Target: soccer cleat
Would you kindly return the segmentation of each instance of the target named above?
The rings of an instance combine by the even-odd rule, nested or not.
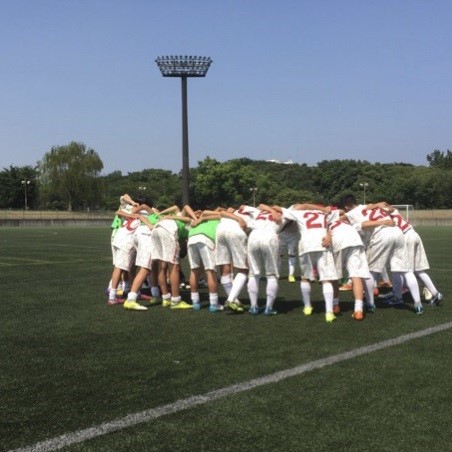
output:
[[[193,309],[197,311],[201,310],[201,303],[199,302],[193,302],[192,305],[193,305]]]
[[[170,306],[172,310],[193,309],[192,308],[194,307],[190,304],[189,304],[182,300],[181,300],[177,302],[171,302],[171,306]]]
[[[365,308],[367,312],[374,313],[376,312],[376,308],[375,304],[365,304]]]
[[[385,300],[392,299],[395,295],[393,291],[391,291],[384,294],[381,294],[377,297],[380,299]]]
[[[248,310],[249,314],[254,315],[258,315],[260,311],[259,312],[259,307],[257,306],[253,306]]]
[[[431,298],[430,302],[430,306],[438,306],[440,303],[443,297],[441,293],[438,292],[435,296]]]
[[[239,302],[235,301],[227,301],[226,304],[226,309],[230,310],[236,313],[242,313],[244,312],[244,308],[243,307]]]
[[[312,315],[313,311],[313,307],[311,306],[305,306],[303,309],[303,314],[306,316],[308,316]]]
[[[135,301],[131,300],[126,300],[123,305],[124,305],[124,308],[129,310],[144,311],[148,309],[146,307],[141,305]]]
[[[220,312],[224,310],[224,307],[220,304],[211,304],[209,307],[209,312],[213,313]]]
[[[152,296],[139,292],[137,299],[141,301],[148,301],[152,299]]]
[[[125,301],[125,299],[120,298],[116,297],[115,299],[108,299],[107,301],[107,305],[111,305],[110,306],[119,304],[123,304]]]
[[[400,298],[398,298],[395,296],[390,299],[386,300],[385,299],[385,303],[391,306],[400,306],[404,304],[403,300]]]
[[[170,307],[171,305],[171,300],[169,299],[162,299],[162,306],[165,307]]]
[[[364,319],[364,315],[363,311],[354,311],[354,314],[353,312],[352,316],[354,319],[359,321]]]
[[[294,275],[289,275],[288,278],[288,282],[293,283],[297,282],[296,281],[296,279]]]
[[[336,320],[337,320],[336,316],[332,313],[326,313],[325,315],[325,319],[326,323],[332,323]]]
[[[278,312],[272,308],[266,307],[264,311],[264,315],[265,315],[269,316],[278,314]]]
[[[341,311],[340,308],[339,304],[337,304],[333,306],[333,314],[338,315],[336,314],[340,314]]]
[[[432,293],[431,293],[427,287],[424,287],[422,291],[423,296],[426,301],[430,301],[433,297]]]
[[[160,297],[150,297],[152,298],[148,300],[150,305],[155,305],[162,304],[162,298]]]
[[[353,289],[353,285],[351,284],[345,284],[339,287],[339,291],[351,291]]]
[[[421,303],[417,303],[419,304],[415,304],[414,308],[416,315],[420,315],[424,314],[424,308]]]

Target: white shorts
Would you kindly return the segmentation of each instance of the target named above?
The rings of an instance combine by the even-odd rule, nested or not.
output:
[[[305,253],[299,257],[302,278],[313,280],[316,278],[315,271],[316,268],[319,281],[330,281],[337,280],[338,278],[333,257],[331,251],[317,251],[313,252]]]
[[[223,265],[232,264],[234,268],[243,269],[248,269],[247,258],[247,235],[242,231],[238,232],[234,231],[217,231],[215,256],[217,265]]]
[[[404,247],[405,258],[409,266],[409,271],[421,271],[429,269],[429,264],[422,241],[420,237],[417,232],[411,229],[404,234],[404,238],[405,248]]]
[[[151,265],[152,261],[151,256],[151,234],[137,234],[135,237],[136,259],[136,265],[143,268],[151,269]]]
[[[169,232],[165,229],[161,227],[157,227],[153,229],[151,236],[151,255],[153,260],[159,260],[173,264],[179,264],[179,244],[175,237]]]
[[[371,277],[369,270],[365,253],[363,246],[356,246],[352,247],[348,247],[333,254],[337,276],[339,279],[344,277],[344,269],[347,273],[347,276],[351,278],[354,277],[366,279]]]
[[[205,270],[216,270],[215,255],[215,250],[213,244],[211,240],[205,236],[199,235],[190,238],[188,242],[188,256],[191,269],[195,269],[199,268],[204,267]]]
[[[126,271],[130,271],[134,265],[135,261],[136,252],[134,248],[129,252],[116,248],[114,255],[114,266],[122,270]]]
[[[279,243],[278,236],[273,234],[260,235],[251,233],[248,242],[247,251],[248,249],[249,276],[258,276],[262,275],[279,277],[280,256],[279,255]]]
[[[367,249],[366,250],[366,255],[370,272],[381,273],[389,262],[390,271],[402,272],[406,272],[409,270],[409,266],[404,258],[404,239],[403,234],[398,227],[383,227],[376,236],[372,236],[371,240]]]

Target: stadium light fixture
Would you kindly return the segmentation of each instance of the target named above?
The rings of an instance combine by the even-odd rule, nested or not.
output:
[[[361,183],[360,184],[360,185],[363,189],[363,204],[366,204],[366,190],[369,185],[369,183],[365,182]]]
[[[183,205],[189,204],[189,158],[188,135],[188,120],[187,97],[187,77],[205,77],[212,62],[211,57],[191,56],[184,56],[163,56],[159,57],[155,60],[161,72],[163,77],[180,77],[182,89],[182,165],[183,187]]]
[[[21,183],[24,187],[24,202],[25,212],[27,212],[28,208],[28,197],[27,188],[31,183],[31,181],[29,180],[22,180]]]
[[[254,187],[250,188],[251,193],[252,191],[253,203],[253,207],[256,207],[256,193],[258,189],[257,187]]]

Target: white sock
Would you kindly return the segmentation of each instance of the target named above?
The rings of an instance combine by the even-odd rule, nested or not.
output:
[[[221,276],[221,283],[227,295],[228,297],[230,293],[232,288],[233,283],[232,280],[232,276],[230,273],[229,275]]]
[[[339,305],[339,298],[333,298],[333,306],[335,306]]]
[[[274,276],[267,276],[266,297],[267,295],[266,302],[266,307],[271,309],[273,307],[274,301],[275,301],[278,289],[278,279]]]
[[[432,281],[429,275],[424,271],[418,271],[420,272],[415,272],[415,274],[422,282],[425,286],[431,293],[434,297],[435,296],[439,293]]]
[[[110,288],[112,289],[109,290],[109,298],[110,300],[114,300],[116,297],[117,291],[118,290]]]
[[[300,286],[303,302],[305,307],[311,307],[311,300],[310,296],[311,292],[311,286],[309,282],[305,281],[301,281]]]
[[[235,301],[238,297],[245,284],[247,280],[247,276],[245,273],[239,272],[238,272],[233,281],[231,290],[228,297],[228,301]]]
[[[138,294],[136,292],[132,292],[132,291],[128,293],[127,300],[130,301],[136,301],[138,296]]]
[[[363,311],[363,300],[355,300],[354,309],[355,313],[357,311]]]
[[[251,307],[257,307],[258,305],[258,293],[259,281],[260,277],[258,276],[253,276],[248,279],[248,283],[247,287],[250,300]]]
[[[209,293],[209,301],[211,306],[215,306],[218,305],[218,293]]]
[[[152,297],[158,298],[160,295],[160,290],[158,286],[151,286],[151,293]]]
[[[289,275],[292,276],[293,276],[295,272],[296,260],[296,256],[289,256],[288,261],[288,265]]]
[[[418,283],[416,278],[413,272],[408,272],[404,274],[405,281],[408,288],[415,304],[417,304],[421,303],[420,292]]]
[[[200,296],[199,292],[191,292],[191,299],[192,303],[200,303]]]
[[[332,284],[329,282],[324,282],[326,283],[322,283],[322,290],[325,302],[325,309],[326,313],[332,313],[333,311],[333,300],[334,292]]]
[[[180,302],[181,300],[181,296],[179,296],[175,297],[171,296],[171,302],[175,304]]]

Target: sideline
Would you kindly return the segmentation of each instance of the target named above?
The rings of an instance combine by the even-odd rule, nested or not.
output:
[[[439,325],[370,345],[357,348],[350,351],[324,358],[248,381],[211,391],[201,395],[194,396],[154,408],[128,415],[124,417],[89,428],[61,435],[26,447],[13,450],[12,452],[27,452],[50,451],[79,443],[161,417],[213,401],[231,395],[241,393],[265,385],[279,382],[288,378],[301,375],[308,372],[348,360],[393,346],[402,344],[415,339],[431,335],[452,328],[452,322]]]

